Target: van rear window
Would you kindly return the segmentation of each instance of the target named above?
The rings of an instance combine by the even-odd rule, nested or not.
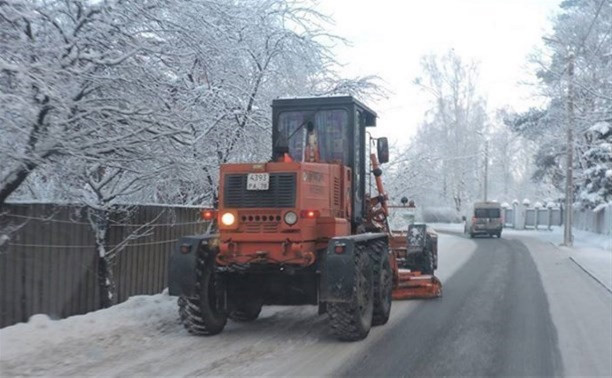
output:
[[[500,213],[500,209],[496,209],[494,208],[492,209],[475,209],[475,217],[478,218],[499,218],[501,217]]]

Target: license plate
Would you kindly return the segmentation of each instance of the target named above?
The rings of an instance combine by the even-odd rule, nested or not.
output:
[[[247,190],[269,190],[269,173],[249,173],[247,177]]]

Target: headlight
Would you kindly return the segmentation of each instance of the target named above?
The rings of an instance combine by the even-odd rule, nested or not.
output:
[[[228,213],[224,213],[221,218],[221,223],[226,226],[230,226],[234,224],[235,220],[235,218],[234,214],[227,212]]]
[[[297,222],[298,218],[297,214],[295,212],[291,211],[290,211],[286,213],[285,212],[284,219],[285,223],[286,223],[289,225],[293,225]]]

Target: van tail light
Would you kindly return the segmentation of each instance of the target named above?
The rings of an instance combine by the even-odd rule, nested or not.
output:
[[[217,214],[217,211],[213,209],[204,209],[200,211],[201,219],[207,221],[211,221],[216,218]]]
[[[300,214],[301,218],[310,219],[315,219],[319,217],[320,216],[320,212],[317,210],[301,210]]]

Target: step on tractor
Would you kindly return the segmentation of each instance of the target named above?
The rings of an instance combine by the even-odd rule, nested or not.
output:
[[[318,305],[319,314],[327,313],[331,332],[340,340],[353,341],[365,338],[371,327],[388,323],[393,296],[399,299],[435,297],[439,294],[432,286],[432,270],[421,272],[406,264],[406,252],[411,244],[422,251],[434,248],[424,228],[413,227],[404,234],[391,232],[387,219],[389,213],[380,164],[389,162],[388,139],[368,137],[366,129],[376,125],[377,114],[351,96],[283,99],[273,100],[272,159],[266,163],[223,164],[220,168],[218,199],[215,208],[202,210],[202,217],[210,222],[209,231],[202,235],[182,237],[169,259],[169,293],[177,296],[181,321],[191,334],[212,335],[222,332],[228,320],[247,322],[257,319],[263,305]],[[372,176],[376,180],[376,194],[366,193]],[[367,154],[374,144],[378,154]]]

